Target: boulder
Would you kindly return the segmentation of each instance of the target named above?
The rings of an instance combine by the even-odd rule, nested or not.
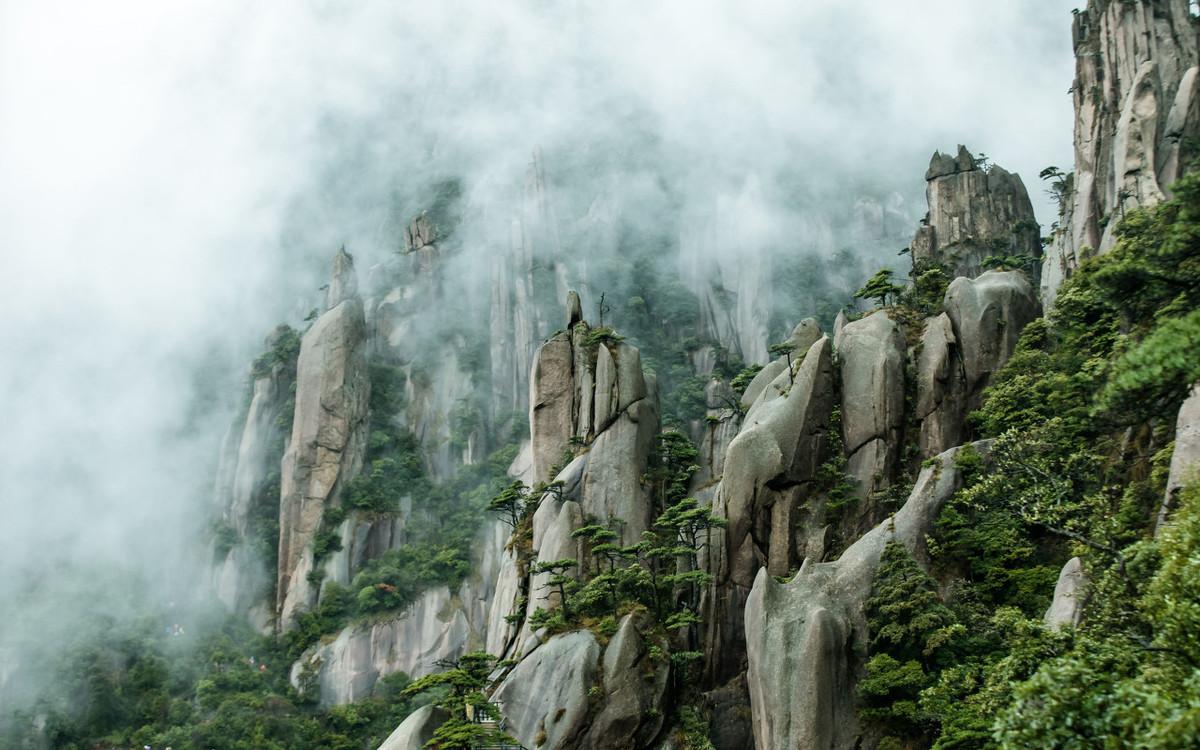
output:
[[[1174,445],[1168,477],[1166,490],[1156,523],[1156,531],[1166,523],[1170,512],[1176,506],[1176,495],[1185,484],[1200,482],[1200,383],[1196,383],[1191,390],[1189,397],[1181,405],[1177,416]]]
[[[492,699],[498,704],[507,724],[507,731],[525,747],[549,750],[571,747],[586,727],[589,711],[589,693],[599,677],[600,646],[590,631],[575,631],[552,637],[519,662],[507,675],[493,694]]]
[[[604,704],[592,721],[585,737],[578,747],[584,750],[635,750],[646,746],[658,734],[663,722],[662,698],[666,688],[669,671],[667,664],[654,662],[650,657],[647,642],[638,629],[634,615],[626,615],[604,651],[603,664]]]
[[[1055,628],[1068,626],[1074,627],[1079,624],[1082,614],[1087,578],[1082,568],[1081,558],[1073,557],[1063,567],[1057,582],[1052,603],[1044,615],[1044,622],[1048,627]]]
[[[848,459],[847,471],[857,479],[859,497],[866,497],[871,491],[888,485],[895,474],[904,416],[904,376],[906,356],[903,330],[883,310],[844,325],[839,352],[842,388],[842,427],[844,448]]]
[[[1001,368],[1014,351],[1024,326],[1037,317],[1040,311],[1036,295],[1026,276],[1021,271],[988,271],[973,279],[958,277],[948,287],[944,301],[944,308],[950,320],[961,358],[968,391],[968,412],[979,407],[979,392],[987,385],[991,375]]]
[[[853,544],[835,562],[819,563],[808,560],[788,583],[780,584],[764,569],[759,571],[745,606],[745,629],[748,663],[747,677],[752,709],[755,745],[760,750],[791,750],[795,748],[858,748],[863,738],[856,712],[855,676],[861,668],[860,655],[867,653],[867,632],[864,609],[884,547],[891,540],[904,545],[920,562],[926,559],[924,541],[942,507],[962,484],[961,474],[954,464],[958,448],[941,453],[933,464],[923,468],[903,508]],[[974,446],[986,455],[989,445],[979,442]]]
[[[928,458],[961,443],[964,431],[967,390],[966,380],[951,319],[943,313],[926,321],[916,365],[917,385],[916,416],[920,424],[919,444],[922,458]]]
[[[431,705],[427,705],[418,709],[408,716],[386,740],[379,746],[378,750],[425,750],[426,744],[432,737],[438,726],[445,721],[448,716],[445,712]]]

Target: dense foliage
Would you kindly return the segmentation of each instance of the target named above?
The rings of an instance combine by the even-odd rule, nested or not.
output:
[[[40,716],[48,746],[65,750],[115,750],[144,745],[189,750],[216,748],[235,750],[374,750],[419,703],[400,694],[408,679],[400,673],[379,681],[370,699],[324,710],[305,700],[287,682],[290,663],[279,640],[257,634],[239,618],[213,619],[202,608],[171,607],[132,622],[105,619],[83,624],[47,668],[54,670],[54,689],[26,713],[0,717],[0,746],[15,748],[41,746],[33,735],[31,717]]]
[[[1163,499],[1175,411],[1200,372],[1200,180],[1192,174],[1174,187],[1175,198],[1154,209],[1130,212],[1117,230],[1118,242],[1112,252],[1086,260],[1062,288],[1051,315],[1026,326],[1015,354],[989,384],[981,410],[971,417],[981,434],[995,438],[987,463],[968,452],[960,458],[968,481],[942,514],[930,543],[937,585],[895,549],[886,554],[869,607],[873,633],[866,677],[859,687],[864,716],[891,747],[979,748],[1194,747],[1200,735],[1200,600],[1195,567],[1200,554],[1200,490],[1193,486],[1182,494],[1170,523],[1156,536],[1153,523]],[[1079,628],[1049,629],[1041,623],[1060,567],[1072,554],[1080,557],[1090,582]]]

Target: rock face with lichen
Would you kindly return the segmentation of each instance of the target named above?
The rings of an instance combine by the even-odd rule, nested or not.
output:
[[[1040,288],[1042,304],[1049,309],[1062,282],[1090,252],[1105,252],[1113,246],[1115,227],[1127,211],[1158,203],[1170,195],[1170,188],[1196,156],[1196,139],[1200,132],[1200,49],[1196,24],[1187,0],[1159,0],[1131,3],[1112,0],[1089,0],[1086,10],[1075,14],[1072,34],[1077,72],[1071,88],[1075,113],[1074,172],[1059,179],[1060,214],[1046,254]]]

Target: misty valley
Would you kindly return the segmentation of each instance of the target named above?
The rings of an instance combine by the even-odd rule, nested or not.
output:
[[[20,190],[0,190],[16,249],[31,236],[53,247],[13,262],[15,298],[2,412],[12,415],[0,533],[0,748],[47,750],[934,750],[1200,747],[1200,19],[1187,0],[897,4],[873,20],[842,4],[300,4],[286,9],[133,10],[163,37],[112,37],[118,53],[81,43],[79,54],[119,60],[100,110],[133,107],[142,126],[105,127],[92,148],[114,156],[80,164],[80,194],[17,151],[50,149],[57,132],[28,109],[27,146],[11,147]],[[7,12],[15,28],[13,60],[37,61],[61,19],[36,5]],[[53,66],[0,87],[16,114],[24,91],[50,92]]]

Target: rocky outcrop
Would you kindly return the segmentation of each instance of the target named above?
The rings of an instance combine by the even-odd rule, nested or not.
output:
[[[616,633],[606,646],[603,657],[603,707],[596,711],[585,736],[578,746],[584,750],[635,750],[648,746],[661,728],[663,720],[662,702],[669,674],[668,664],[652,659],[647,640],[641,633],[633,615],[628,615],[622,619]]]
[[[538,645],[508,673],[492,695],[507,721],[508,731],[526,747],[550,750],[633,750],[648,746],[661,729],[663,717],[662,704],[669,672],[667,663],[655,661],[635,615],[626,615],[603,651],[591,631],[582,630],[555,636]]]
[[[987,384],[992,374],[999,370],[1014,351],[1024,326],[1037,317],[1040,311],[1035,291],[1021,271],[989,271],[974,279],[959,277],[951,283],[945,295],[944,308],[951,323],[966,382],[968,412],[979,407],[980,392]]]
[[[1156,532],[1168,521],[1170,512],[1177,506],[1176,495],[1185,484],[1200,482],[1200,382],[1192,387],[1189,397],[1181,404],[1177,417],[1174,445],[1165,494],[1159,512],[1156,525]]]
[[[699,449],[699,470],[692,477],[693,487],[699,488],[707,486],[719,479],[723,473],[726,454],[729,445],[740,430],[743,415],[737,397],[728,383],[720,378],[713,378],[706,387],[706,411],[704,421],[693,428],[693,441]]]
[[[1162,201],[1195,154],[1195,140],[1200,130],[1200,110],[1197,26],[1186,0],[1141,0],[1137,2],[1090,0],[1085,11],[1076,14],[1073,28],[1076,74],[1072,87],[1075,115],[1073,178],[1063,181],[1059,220],[1046,254],[1041,283],[1041,302],[1049,309],[1062,282],[1091,249],[1102,252],[1113,246],[1115,227],[1128,210]]]
[[[320,528],[325,507],[338,504],[343,486],[359,471],[365,452],[369,383],[366,364],[366,331],[362,304],[355,291],[353,262],[348,254],[340,250],[334,261],[334,277],[330,284],[327,309],[302,337],[297,369],[295,413],[289,445],[283,459],[280,516],[279,562],[277,590],[279,626],[289,628],[298,610],[312,605],[315,593],[306,576],[312,568],[312,539]]]
[[[567,294],[567,269],[564,265],[557,221],[550,201],[540,152],[535,151],[527,171],[521,205],[510,221],[507,249],[491,254],[490,315],[490,363],[492,391],[489,401],[495,415],[499,416],[525,411],[529,405],[531,369],[537,344],[553,331],[560,323],[561,302]]]
[[[896,475],[901,447],[901,432],[904,421],[906,347],[902,328],[882,310],[844,325],[838,351],[841,375],[841,412],[844,449],[847,457],[847,473],[855,479],[858,496],[865,499],[872,492],[888,486]]]
[[[741,605],[757,571],[765,565],[772,575],[785,575],[806,553],[795,544],[798,515],[813,490],[813,480],[827,450],[829,417],[833,404],[832,344],[827,337],[820,337],[796,362],[794,375],[784,371],[764,390],[745,417],[744,427],[729,447],[723,476],[713,504],[714,512],[728,521],[725,531],[715,534],[707,565],[715,580],[702,605],[707,629],[705,651],[712,660],[708,671],[718,680],[740,672]]]
[[[465,653],[472,636],[472,629],[463,610],[446,587],[428,590],[400,616],[376,622],[367,622],[344,629],[332,640],[306,652],[291,668],[292,682],[305,693],[315,689],[322,706],[350,703],[370,696],[377,679],[400,671],[416,678],[437,670],[436,661],[443,659],[453,659]]]
[[[585,729],[589,711],[589,693],[600,675],[600,646],[590,631],[576,631],[551,638],[518,663],[493,693],[492,700],[499,704],[507,723],[507,731],[525,747],[552,750],[573,747]]]
[[[379,746],[378,750],[424,750],[427,742],[431,739],[438,726],[448,717],[444,712],[431,705],[427,705],[418,709],[408,716],[386,740]]]
[[[494,604],[500,600],[503,562],[509,553],[506,549],[508,526],[494,521],[479,531],[470,575],[454,591],[444,586],[428,589],[412,604],[399,614],[348,625],[330,639],[308,650],[291,667],[291,680],[297,688],[314,695],[322,706],[349,703],[370,696],[378,679],[402,671],[414,678],[437,670],[437,661],[456,658],[467,652],[481,647],[492,628],[492,618],[497,617],[503,626],[503,616]]]
[[[799,358],[805,352],[822,336],[821,328],[814,318],[806,318],[797,325],[784,343],[793,347],[792,357],[781,356],[767,363],[754,377],[743,393],[740,404],[748,410],[758,399],[766,388],[785,372],[789,362]]]
[[[745,607],[745,628],[748,663],[748,681],[753,716],[755,745],[759,750],[790,750],[794,748],[857,748],[862,738],[855,708],[855,678],[868,643],[864,606],[885,545],[893,540],[903,545],[920,560],[926,559],[924,541],[941,509],[961,484],[961,475],[954,462],[958,448],[939,455],[934,464],[923,468],[905,505],[892,517],[854,543],[835,562],[819,563],[808,560],[788,583],[779,584],[766,568],[759,571]],[[988,444],[978,443],[975,447],[986,455]]]
[[[1084,602],[1083,598],[1087,583],[1087,578],[1083,570],[1081,558],[1073,557],[1063,566],[1056,584],[1053,599],[1043,618],[1046,625],[1052,628],[1077,626],[1082,618]]]
[[[577,464],[568,472],[579,479],[576,497],[583,516],[603,521],[620,520],[623,543],[634,544],[650,523],[650,507],[642,479],[659,425],[656,390],[642,372],[639,350],[627,343],[598,335],[582,320],[569,331],[561,332],[542,344],[535,357],[530,384],[530,426],[533,482],[548,482],[569,460]],[[572,316],[576,309],[572,301],[568,311]]]
[[[961,144],[956,157],[935,152],[926,175],[929,212],[910,244],[913,263],[936,262],[946,264],[950,277],[979,275],[988,256],[1024,256],[1040,264],[1042,254],[1039,228],[1025,187],[1019,176],[994,165],[986,168]]]
[[[231,612],[244,613],[253,611],[252,619],[261,626],[266,624],[274,604],[269,599],[275,571],[268,571],[255,546],[258,529],[250,527],[254,518],[275,514],[279,496],[279,464],[285,448],[292,397],[293,363],[279,358],[291,356],[286,349],[296,334],[286,326],[280,326],[266,340],[264,353],[253,369],[249,405],[227,434],[218,474],[216,500],[227,531],[236,535],[236,541],[217,565],[214,577],[214,588],[218,597]]]
[[[951,320],[945,312],[926,321],[920,342],[916,366],[917,386],[916,417],[920,425],[919,442],[921,458],[928,458],[961,443],[966,429],[966,399],[969,392],[957,341]]]

